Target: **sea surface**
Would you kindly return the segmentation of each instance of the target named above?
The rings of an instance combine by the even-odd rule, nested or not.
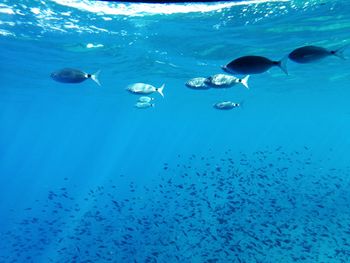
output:
[[[350,2],[343,0],[240,1],[205,4],[172,4],[168,5],[111,3],[82,0],[2,0],[0,4],[0,262],[38,263],[89,262],[166,262],[231,263],[350,262],[350,45]],[[250,76],[248,90],[240,84],[228,89],[193,90],[184,85],[189,79],[223,73],[221,66],[243,55],[261,55],[277,61],[284,58],[294,49],[306,45],[315,45],[334,50],[345,47],[345,60],[333,55],[308,65],[287,61],[288,76],[276,66],[264,73]],[[154,107],[140,110],[134,106],[140,96],[126,91],[127,86],[138,81],[158,87],[165,83],[164,98],[157,93],[150,94]],[[68,84],[54,81],[49,74],[63,68],[75,68],[92,75],[99,70],[100,87],[90,79],[78,84]],[[215,103],[228,100],[242,105],[231,110],[219,110],[212,107]]]

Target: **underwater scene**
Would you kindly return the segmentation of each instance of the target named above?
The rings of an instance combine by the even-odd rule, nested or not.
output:
[[[207,3],[161,4],[124,3],[85,0],[1,0],[0,8],[0,263],[14,262],[25,263],[103,262],[128,263],[151,262],[226,263],[350,262],[350,2],[338,0],[260,0]]]

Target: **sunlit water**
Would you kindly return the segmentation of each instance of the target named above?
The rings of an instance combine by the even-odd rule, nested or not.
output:
[[[350,112],[350,60],[329,57],[317,63],[303,65],[288,61],[288,77],[277,66],[263,74],[250,76],[249,90],[239,85],[227,90],[212,89],[201,91],[188,89],[183,83],[194,77],[205,77],[222,72],[220,67],[235,58],[248,54],[265,56],[275,60],[280,60],[295,48],[310,44],[336,49],[350,44],[350,3],[342,1],[246,1],[214,4],[168,5],[117,4],[74,0],[36,1],[5,1],[0,2],[0,235],[0,262],[350,262],[349,128]],[[127,92],[125,87],[134,82],[146,82],[158,87],[165,83],[165,98],[153,93],[155,107],[142,110],[133,107],[138,97]],[[77,85],[54,82],[49,73],[65,67],[77,68],[90,73],[100,70],[101,88],[90,80]],[[213,104],[225,100],[243,103],[244,107],[228,111],[220,111],[213,108]],[[350,48],[344,54],[350,57]]]

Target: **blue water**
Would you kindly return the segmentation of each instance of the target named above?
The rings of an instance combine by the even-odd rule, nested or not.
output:
[[[184,85],[188,79],[222,73],[220,67],[235,58],[248,54],[261,55],[278,61],[297,47],[313,44],[334,50],[350,44],[350,4],[345,1],[249,1],[224,4],[176,5],[165,6],[116,4],[74,0],[34,1],[4,0],[0,7],[0,262],[323,262],[350,262],[350,198],[349,185],[350,61],[331,56],[316,63],[301,65],[288,60],[288,76],[275,66],[265,73],[251,76],[248,90],[239,85],[229,89],[191,90]],[[158,87],[165,83],[164,98],[153,93],[155,107],[141,110],[133,107],[139,96],[126,92],[126,86],[136,82],[145,82]],[[91,74],[100,69],[100,88],[91,79],[79,84],[63,84],[50,79],[50,73],[65,67],[77,68]],[[225,100],[243,103],[243,107],[226,111],[214,110],[213,103]],[[350,57],[350,48],[345,50],[345,56]]]

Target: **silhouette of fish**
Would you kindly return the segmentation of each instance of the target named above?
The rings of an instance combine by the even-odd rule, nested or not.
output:
[[[284,73],[288,74],[286,66],[286,57],[282,59],[279,61],[273,61],[265,57],[261,56],[243,56],[232,61],[226,65],[222,67],[223,70],[228,73],[233,74],[237,73],[238,74],[259,74],[265,72],[271,68],[271,67],[276,66],[280,68]]]
[[[65,68],[51,73],[51,78],[58,82],[65,83],[69,83],[73,84],[80,83],[90,78],[100,86],[101,86],[99,81],[98,78],[100,71],[98,71],[93,74],[89,74],[77,69],[67,68]]]
[[[309,45],[311,46],[305,46],[298,48],[294,50],[288,55],[289,59],[297,63],[301,63],[302,64],[315,62],[329,56],[336,56],[345,59],[343,54],[345,47],[335,50],[329,50],[325,48],[316,46]]]

